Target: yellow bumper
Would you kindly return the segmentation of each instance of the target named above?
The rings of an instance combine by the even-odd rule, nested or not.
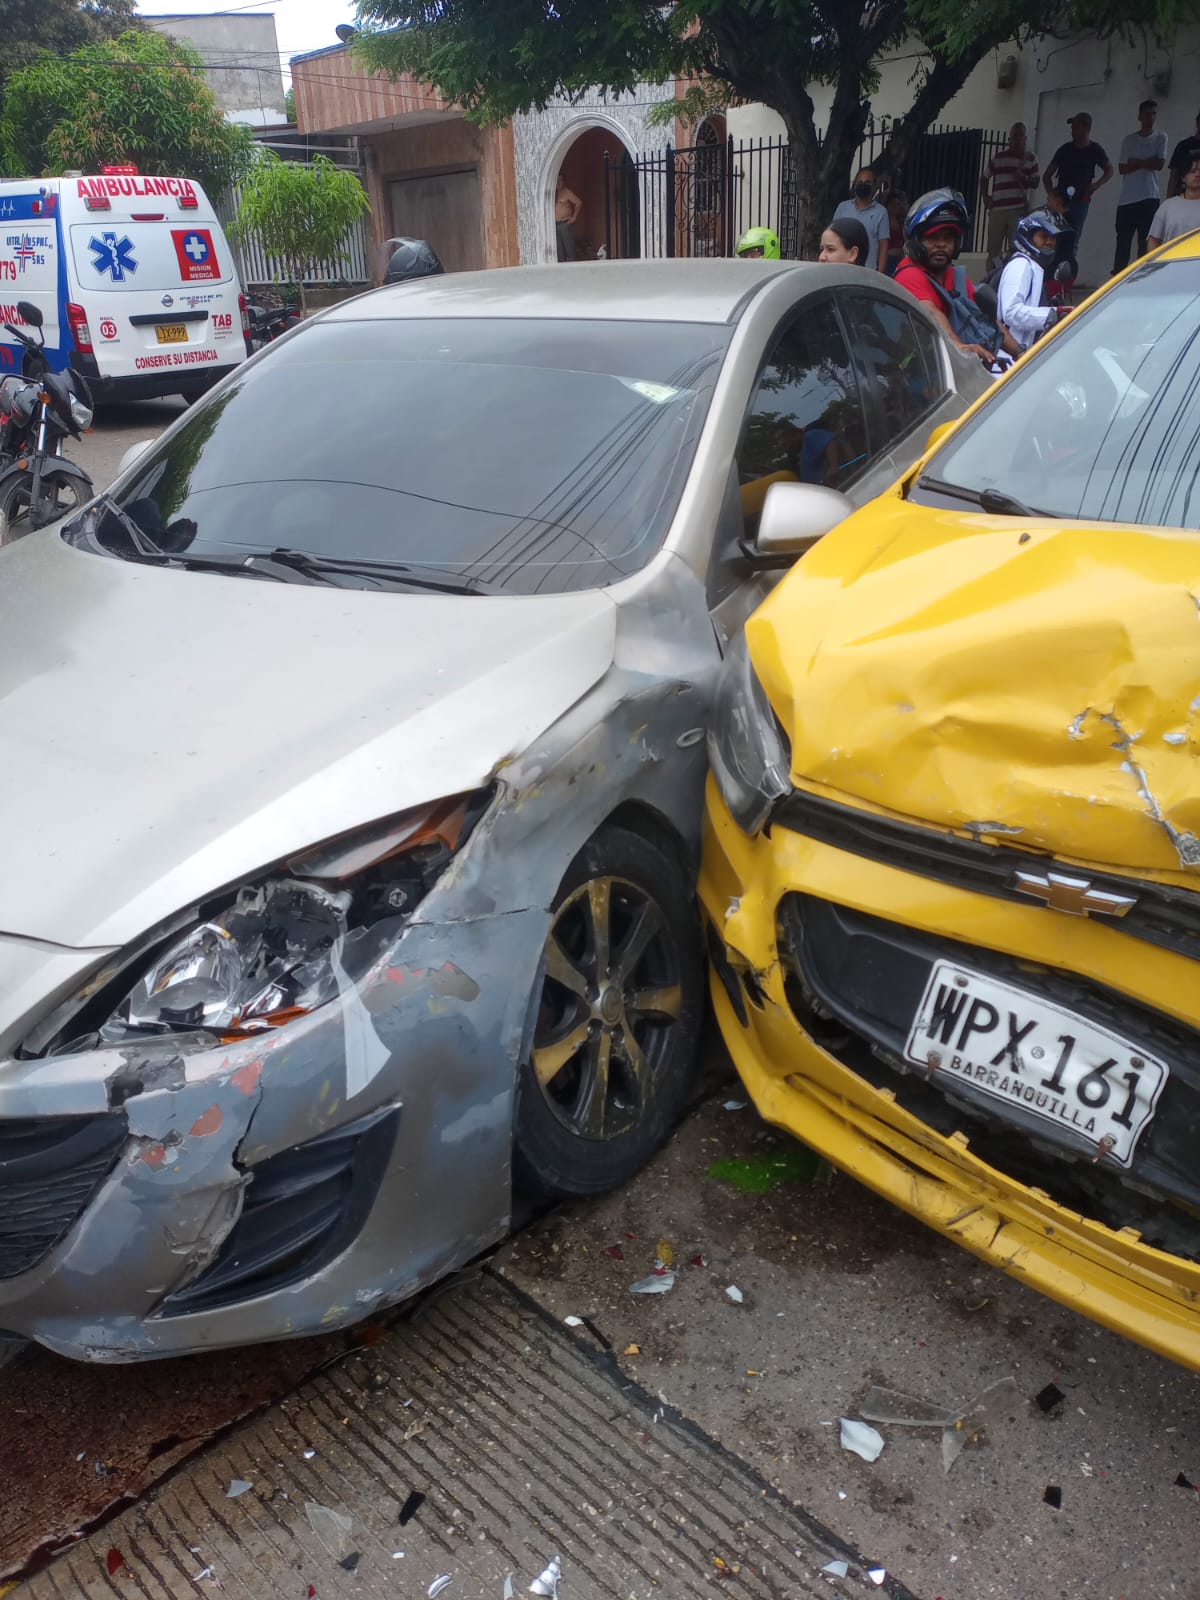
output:
[[[741,989],[746,1022],[740,1021],[720,973],[714,971],[712,989],[720,1027],[737,1068],[761,1115],[809,1144],[846,1172],[981,1257],[1056,1300],[1182,1364],[1200,1372],[1200,1266],[1145,1245],[1133,1229],[1114,1230],[1055,1203],[1047,1194],[1007,1176],[972,1154],[965,1134],[940,1135],[823,1049],[806,1033],[788,1004],[776,944],[776,912],[781,896],[798,889],[897,923],[1088,975],[1195,1025],[1181,1001],[1194,983],[1193,964],[1181,956],[1144,946],[1084,919],[1066,919],[930,882],[777,828],[771,838],[748,839],[734,823],[710,777],[700,892],[703,908],[730,970],[753,975]]]

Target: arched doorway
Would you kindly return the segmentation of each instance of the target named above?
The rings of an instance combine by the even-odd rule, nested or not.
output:
[[[566,188],[579,197],[580,209],[572,241],[575,261],[588,261],[608,257],[640,257],[640,205],[636,165],[621,136],[611,126],[591,124],[583,127],[564,149],[557,163],[551,163],[550,184],[551,216],[556,181],[560,173]]]

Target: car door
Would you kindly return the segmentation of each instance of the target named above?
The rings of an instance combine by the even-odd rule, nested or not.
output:
[[[858,503],[876,491],[860,495],[859,486],[884,450],[885,440],[864,409],[859,374],[832,289],[808,296],[792,311],[771,338],[746,413],[721,512],[708,577],[709,606],[722,647],[782,577],[781,571],[751,572],[742,554],[739,542],[754,535],[765,497],[774,482],[819,482],[845,491]]]

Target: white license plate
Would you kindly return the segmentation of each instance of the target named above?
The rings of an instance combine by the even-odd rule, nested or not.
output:
[[[908,1038],[905,1057],[930,1074],[954,1079],[965,1090],[1024,1112],[1097,1145],[1097,1152],[1126,1167],[1131,1163],[1139,1135],[1150,1120],[1169,1072],[1167,1066],[1124,1038],[1026,990],[945,960],[935,963]]]

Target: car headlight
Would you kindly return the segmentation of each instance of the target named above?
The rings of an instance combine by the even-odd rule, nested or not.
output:
[[[201,907],[192,921],[129,950],[47,1018],[24,1040],[24,1054],[72,1053],[100,1044],[126,1043],[165,1034],[207,1032],[227,1041],[280,1027],[330,1001],[344,985],[358,981],[399,936],[415,909],[466,839],[491,795],[483,791],[424,806],[337,838],[296,856]]]
[[[708,754],[717,784],[734,819],[748,835],[760,832],[776,802],[790,790],[790,752],[786,737],[755,674],[744,634],[730,643],[719,674],[707,735]]]

